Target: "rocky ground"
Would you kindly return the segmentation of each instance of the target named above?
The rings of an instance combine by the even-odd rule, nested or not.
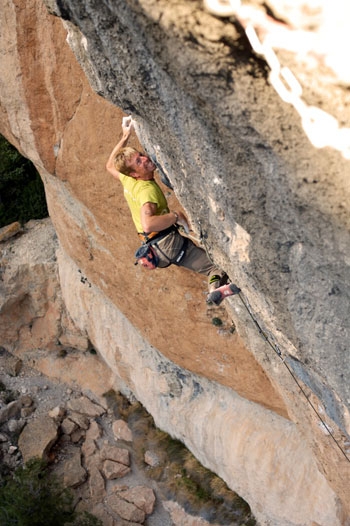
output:
[[[75,385],[64,383],[44,374],[30,365],[33,361],[33,352],[28,360],[20,359],[1,347],[0,360],[0,451],[3,476],[33,457],[38,456],[48,460],[52,469],[74,493],[78,509],[88,511],[99,517],[106,526],[129,526],[140,524],[151,526],[203,526],[207,524],[255,524],[248,507],[239,497],[227,489],[222,481],[199,465],[181,445],[154,427],[152,419],[135,400],[128,400],[120,394],[111,391],[103,397],[97,397]],[[196,476],[211,482],[213,490],[211,494],[197,483]],[[85,356],[84,367],[90,358]],[[38,353],[36,364],[41,361]],[[63,355],[57,359],[65,360]]]

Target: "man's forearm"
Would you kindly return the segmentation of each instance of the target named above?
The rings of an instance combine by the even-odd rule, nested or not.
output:
[[[170,212],[162,215],[154,215],[150,216],[144,215],[141,219],[142,225],[145,232],[154,232],[154,231],[158,232],[167,228],[175,224],[178,218],[178,214],[174,212]]]
[[[119,150],[120,150],[126,146],[130,136],[131,130],[125,130],[121,139],[118,143],[114,148],[111,153],[106,164],[106,167],[107,171],[108,171],[114,175],[114,163],[115,157]]]
[[[123,135],[121,139],[115,147],[110,155],[114,157],[118,152],[120,150],[126,146],[128,142],[131,132],[130,128],[129,130],[123,131]]]

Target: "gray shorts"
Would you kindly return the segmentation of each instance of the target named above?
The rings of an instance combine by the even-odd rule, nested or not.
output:
[[[172,264],[187,268],[198,273],[210,276],[214,274],[221,275],[224,273],[211,262],[204,249],[199,247],[191,240],[180,235],[177,231],[173,231],[162,239],[152,244],[159,258],[159,267],[164,268]],[[181,258],[181,252],[185,249],[184,253]]]

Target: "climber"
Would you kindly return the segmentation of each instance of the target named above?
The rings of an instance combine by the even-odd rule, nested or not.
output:
[[[135,256],[146,256],[140,258],[142,264],[149,268],[159,267],[164,268],[174,264],[208,276],[209,293],[227,283],[228,276],[211,262],[204,250],[196,245],[191,239],[179,233],[179,227],[183,227],[185,233],[189,232],[188,222],[184,214],[180,211],[169,211],[166,199],[163,192],[154,179],[155,165],[148,156],[126,145],[133,129],[133,123],[131,117],[124,117],[122,124],[122,137],[111,153],[106,164],[106,170],[122,183],[125,197],[131,212],[132,218],[139,236],[143,244]],[[239,289],[232,285],[226,295],[238,293]]]

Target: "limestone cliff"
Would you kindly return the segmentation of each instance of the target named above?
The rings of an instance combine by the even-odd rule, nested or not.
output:
[[[2,133],[35,163],[44,181],[50,215],[59,240],[58,261],[63,302],[77,328],[95,347],[127,390],[131,390],[153,415],[157,424],[184,442],[204,464],[216,472],[249,503],[262,525],[340,525],[349,522],[349,362],[348,358],[350,277],[349,268],[349,96],[347,72],[335,67],[322,38],[328,20],[342,28],[340,7],[333,9],[339,20],[327,19],[321,4],[289,12],[268,1],[258,17],[261,2],[249,2],[250,11],[221,19],[208,11],[200,1],[70,2],[2,0],[0,109]],[[134,115],[142,144],[162,166],[175,190],[168,198],[173,207],[180,201],[191,221],[196,236],[201,233],[212,256],[242,289],[243,295],[229,300],[219,316],[235,321],[236,333],[214,327],[204,302],[206,281],[177,267],[148,273],[133,265],[133,255],[138,243],[120,187],[104,171],[106,159],[120,136],[122,111]],[[302,94],[292,87],[294,106],[283,101],[269,83],[267,63],[254,53],[243,29],[247,17],[277,45],[279,61],[292,69],[302,84]],[[23,354],[27,341],[13,336],[5,344]],[[295,54],[296,42],[306,35],[310,44]],[[8,302],[2,303],[2,320],[9,320]],[[289,46],[280,46],[281,34],[288,37]],[[315,127],[323,134],[315,138]]]

